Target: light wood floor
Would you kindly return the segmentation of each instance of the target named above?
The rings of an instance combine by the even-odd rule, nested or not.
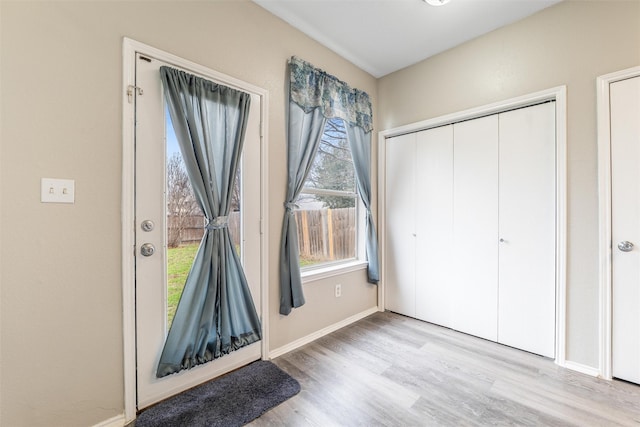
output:
[[[455,426],[518,425],[543,426],[640,426],[640,386],[618,381],[605,381],[559,367],[551,360],[413,319],[387,312],[377,313],[272,361],[299,381],[302,389],[300,393],[253,422],[251,426]]]

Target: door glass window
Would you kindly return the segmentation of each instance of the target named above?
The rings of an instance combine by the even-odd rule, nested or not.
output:
[[[191,268],[196,253],[203,236],[206,224],[206,219],[195,198],[184,163],[168,110],[165,108],[166,162],[166,182],[167,248],[167,332],[170,327],[188,274]],[[241,164],[237,172],[229,218],[228,227],[234,247],[239,257],[241,253]]]

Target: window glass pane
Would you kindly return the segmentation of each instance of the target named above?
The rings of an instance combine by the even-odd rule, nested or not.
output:
[[[190,269],[205,231],[206,219],[195,198],[191,184],[189,180],[168,110],[166,108],[165,112],[166,162],[167,243],[167,331],[170,327]],[[237,172],[228,219],[228,227],[234,247],[239,256],[241,252],[241,165]]]
[[[167,330],[170,328],[186,279],[204,232],[205,221],[204,216],[195,198],[186,170],[169,114],[167,109],[165,113],[166,155],[167,162],[166,167],[167,260]]]
[[[334,190],[354,192],[356,188],[354,167],[346,136],[346,132],[344,126],[343,121],[339,119],[333,119],[328,121],[317,153],[311,170],[305,184],[306,187]],[[329,207],[334,207],[330,202]]]
[[[235,184],[232,192],[232,196],[228,219],[228,227],[231,239],[238,255],[241,260],[241,251],[242,247],[241,242],[241,210],[242,192],[241,188],[242,172],[241,173],[242,166],[242,162],[240,162],[236,174]]]
[[[296,203],[300,207],[295,211],[298,230],[298,240],[300,252],[300,267],[310,267],[332,262],[337,262],[357,258],[357,198],[354,168],[342,120],[337,119],[328,121],[315,159],[303,190]]]

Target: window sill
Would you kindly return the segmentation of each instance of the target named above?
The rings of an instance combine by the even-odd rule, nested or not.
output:
[[[368,264],[366,261],[357,260],[321,268],[312,269],[301,272],[301,278],[303,284],[339,275],[366,269]]]

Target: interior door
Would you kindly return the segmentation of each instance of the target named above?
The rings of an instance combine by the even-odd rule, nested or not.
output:
[[[612,223],[612,298],[612,372],[615,377],[640,384],[640,186],[640,76],[610,84],[611,167]]]
[[[415,134],[407,134],[387,139],[386,144],[386,189],[385,252],[387,256],[385,278],[386,283],[385,298],[385,307],[390,310],[402,314],[415,317],[416,302],[415,285],[416,258],[415,251],[415,155],[416,151]]]
[[[454,234],[452,255],[454,281],[451,292],[454,303],[452,309],[452,327],[457,330],[490,340],[497,341],[498,262],[498,115],[494,115],[454,124],[453,223]]]
[[[418,132],[416,136],[416,163],[421,166],[416,168],[416,187],[415,191],[416,227],[416,318],[447,327],[451,322],[451,307],[454,302],[451,295],[452,277],[451,263],[453,236],[453,124]]]
[[[136,333],[137,401],[139,410],[158,401],[260,358],[261,354],[261,342],[255,343],[223,357],[197,367],[158,379],[155,373],[167,333],[171,306],[176,304],[177,300],[168,297],[168,269],[173,276],[171,250],[168,246],[168,213],[167,162],[174,152],[179,151],[173,138],[161,86],[159,67],[166,64],[159,60],[148,56],[136,55],[136,85],[139,89],[136,96],[135,225],[136,229]],[[260,97],[252,94],[251,107],[240,171],[239,212],[237,216],[239,221],[237,246],[257,311],[261,314],[260,301],[260,211]],[[191,257],[185,266],[190,267]],[[198,244],[196,236],[194,245]]]
[[[531,352],[553,358],[555,354],[555,258],[556,189],[555,182],[555,103],[550,102],[499,114],[499,238],[498,342]]]

